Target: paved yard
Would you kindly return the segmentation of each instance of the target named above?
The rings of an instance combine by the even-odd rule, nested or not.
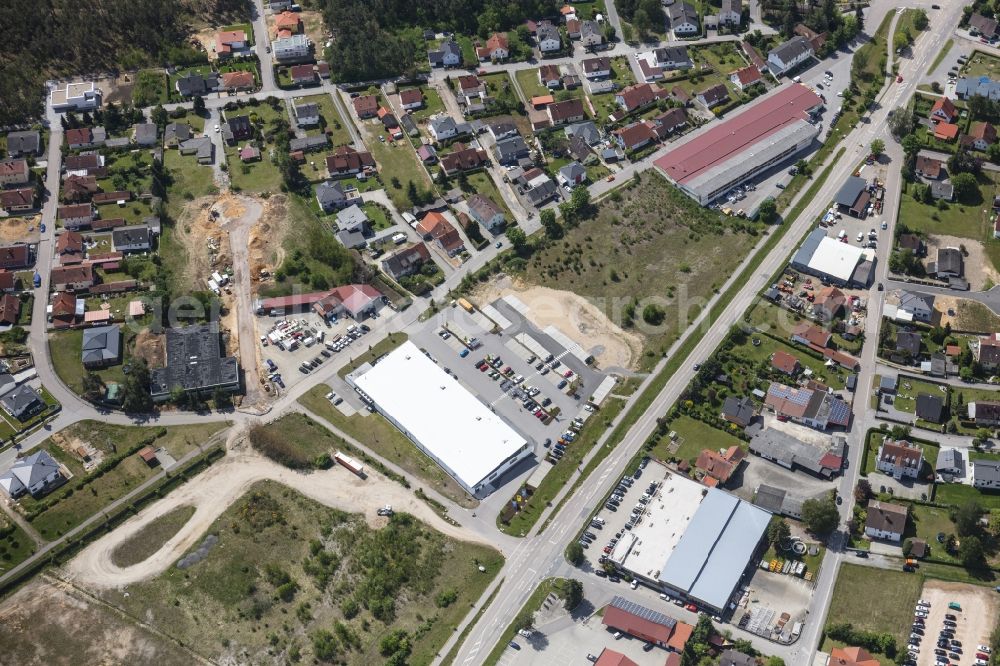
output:
[[[926,619],[926,636],[921,642],[918,666],[932,666],[935,662],[934,648],[946,614],[954,614],[957,618],[955,640],[960,641],[963,649],[959,663],[963,665],[975,663],[975,647],[979,644],[988,644],[998,605],[997,594],[989,588],[966,584],[937,581],[927,581],[921,593],[921,598],[930,602],[931,608]],[[951,610],[947,608],[949,602],[957,602],[963,607],[961,611]]]

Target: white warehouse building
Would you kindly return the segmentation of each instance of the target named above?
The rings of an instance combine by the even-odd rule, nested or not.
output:
[[[492,493],[503,474],[534,453],[533,446],[489,408],[429,358],[413,342],[407,341],[366,370],[361,368],[347,378],[376,409],[473,496],[482,497]]]

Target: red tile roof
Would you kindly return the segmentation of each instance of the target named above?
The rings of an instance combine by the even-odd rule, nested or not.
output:
[[[934,116],[945,116],[949,121],[955,118],[958,114],[956,108],[949,98],[945,97],[940,97],[933,105],[930,113],[933,119]]]
[[[486,47],[490,53],[498,49],[508,50],[509,44],[507,36],[505,33],[493,33],[493,35],[487,40]]]
[[[35,190],[29,187],[0,191],[0,208],[9,209],[14,209],[34,206],[35,194]]]
[[[602,621],[606,626],[623,631],[637,637],[666,644],[670,639],[673,629],[669,627],[638,616],[616,607],[610,605],[605,608],[605,612]]]
[[[778,350],[771,356],[771,365],[776,369],[786,374],[792,375],[798,370],[799,362],[795,356],[782,350]]]
[[[348,146],[340,146],[333,154],[326,157],[326,163],[329,174],[340,174],[357,172],[366,167],[371,168],[375,168],[375,162],[369,152],[360,152]]]
[[[809,344],[823,348],[828,345],[832,334],[813,325],[804,322],[795,326],[792,331],[792,334],[807,340]]]
[[[352,102],[356,112],[360,116],[373,115],[377,112],[379,105],[378,98],[373,95],[363,95],[356,98]]]
[[[252,72],[242,71],[235,71],[233,72],[227,72],[222,74],[222,86],[227,89],[244,88],[250,88],[254,86],[254,76]]]
[[[730,75],[735,74],[741,86],[747,86],[753,84],[762,80],[761,74],[757,67],[751,65],[737,70]]]
[[[823,102],[811,89],[799,84],[792,84],[770,95],[743,111],[717,124],[713,128],[656,160],[654,164],[666,173],[674,181],[682,183],[689,181],[719,163],[744,153],[750,148],[786,126],[806,119],[809,111]]]
[[[667,93],[658,86],[647,83],[642,83],[627,87],[620,91],[615,97],[623,100],[625,111],[631,111],[651,103],[659,99],[666,97]]]
[[[955,139],[959,132],[959,126],[955,124],[943,122],[938,122],[934,128],[934,136],[939,139],[947,141]]]
[[[623,144],[626,150],[631,150],[636,148],[656,139],[654,131],[644,122],[637,122],[614,131],[614,135],[620,137]]]
[[[880,662],[864,649],[860,647],[847,647],[843,648],[835,648],[831,651],[829,666],[879,666]]]
[[[623,654],[604,647],[598,658],[594,666],[638,666],[638,664]]]
[[[409,105],[417,103],[422,103],[423,99],[423,93],[418,89],[414,88],[401,91],[399,95],[401,104],[405,105]]]

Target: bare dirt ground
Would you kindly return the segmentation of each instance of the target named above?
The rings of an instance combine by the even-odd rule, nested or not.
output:
[[[39,577],[24,586],[0,605],[0,644],[4,645],[5,663],[52,666],[83,664],[157,664],[168,666],[201,663],[200,659],[166,639],[126,618],[67,585],[53,582],[46,577]]]
[[[147,330],[142,330],[135,337],[134,342],[133,355],[144,359],[147,363],[148,367],[153,368],[162,367],[166,365],[165,346],[165,340],[163,335],[156,335]]]
[[[282,483],[325,505],[349,512],[361,512],[373,529],[385,524],[377,521],[376,510],[389,503],[394,509],[410,513],[440,532],[452,538],[492,545],[463,528],[446,523],[427,505],[401,486],[370,470],[367,479],[361,479],[338,465],[328,470],[303,474],[278,465],[251,450],[244,440],[236,436],[227,457],[162,500],[150,506],[112,532],[90,545],[66,566],[67,577],[75,582],[100,588],[115,588],[157,576],[195,546],[215,520],[257,481],[272,480]],[[194,506],[195,512],[191,519],[151,557],[133,566],[123,568],[113,565],[111,554],[123,542],[135,534],[150,522],[180,506]]]
[[[249,263],[251,278],[256,281],[261,271],[266,270],[272,273],[282,263],[284,256],[283,244],[289,230],[287,207],[287,198],[283,195],[273,195],[263,201],[263,212],[255,225],[250,229],[248,246],[249,254]]]
[[[304,32],[313,44],[322,45],[329,37],[324,25],[321,12],[310,10],[304,10],[297,13],[303,24]],[[268,37],[273,38],[276,33],[276,24],[275,15],[268,15],[267,20]]]
[[[945,614],[951,613],[957,616],[957,625],[955,639],[961,641],[963,648],[963,663],[972,663],[969,657],[974,657],[975,647],[980,644],[988,644],[990,636],[999,606],[996,592],[988,587],[932,580],[928,580],[923,587],[921,598],[930,602],[931,608],[926,619],[927,636],[932,638],[943,625]],[[934,646],[932,640],[923,640],[917,666],[931,666],[935,663]],[[959,602],[963,611],[948,610],[947,606],[949,602]]]
[[[23,242],[30,243],[38,242],[40,236],[39,225],[41,218],[40,214],[26,217],[18,217],[0,218],[0,242],[7,243]]]
[[[212,27],[208,27],[198,31],[192,35],[190,40],[192,44],[197,44],[207,55],[209,61],[213,61],[217,60],[217,56],[214,50],[215,44],[215,36],[218,30]]]
[[[115,78],[104,77],[96,81],[96,86],[103,92],[103,99],[105,104],[114,103],[119,105],[126,104],[131,104],[133,95],[134,81],[133,76],[128,73],[124,73]]]
[[[227,194],[220,197],[211,196],[198,198],[186,205],[176,226],[176,238],[186,249],[188,262],[182,277],[179,282],[197,286],[196,289],[205,289],[206,280],[212,271],[230,264],[230,255],[228,237],[221,228],[218,222],[212,219],[210,213],[211,208],[219,201],[224,207],[227,201],[235,199]]]
[[[935,257],[938,248],[951,247],[958,248],[964,246],[967,254],[964,260],[966,278],[970,284],[970,289],[974,291],[981,291],[988,280],[994,284],[1000,284],[1000,273],[993,266],[991,261],[985,254],[982,242],[964,238],[940,235],[930,235],[927,239],[927,247],[935,250],[928,250],[928,257]]]
[[[627,332],[614,324],[594,305],[584,298],[573,293],[539,286],[529,285],[502,274],[479,288],[474,295],[474,300],[481,304],[486,304],[508,294],[514,294],[530,308],[530,319],[540,330],[552,324],[594,355],[598,366],[605,369],[617,368],[634,369],[641,354],[642,340],[639,335]]]

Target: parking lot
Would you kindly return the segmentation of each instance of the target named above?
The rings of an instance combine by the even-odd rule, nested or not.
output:
[[[925,584],[920,599],[929,603],[929,607],[917,612],[911,635],[911,641],[918,639],[919,653],[915,655],[917,666],[932,666],[948,664],[952,666],[973,666],[977,664],[977,645],[987,645],[997,609],[996,593],[987,587],[937,581],[930,581]],[[959,608],[948,608],[951,603],[957,604]],[[942,630],[950,630],[951,634],[941,634]],[[921,612],[927,615],[922,618],[918,617]],[[918,619],[924,626],[919,626]]]
[[[278,390],[295,385],[315,369],[311,367],[306,371],[302,364],[310,365],[316,360],[316,368],[338,355],[349,354],[362,348],[358,342],[368,331],[367,325],[358,324],[349,318],[340,318],[327,323],[317,314],[310,312],[278,317],[257,317],[257,329],[262,345],[262,359],[266,371],[262,375],[270,375]]]

